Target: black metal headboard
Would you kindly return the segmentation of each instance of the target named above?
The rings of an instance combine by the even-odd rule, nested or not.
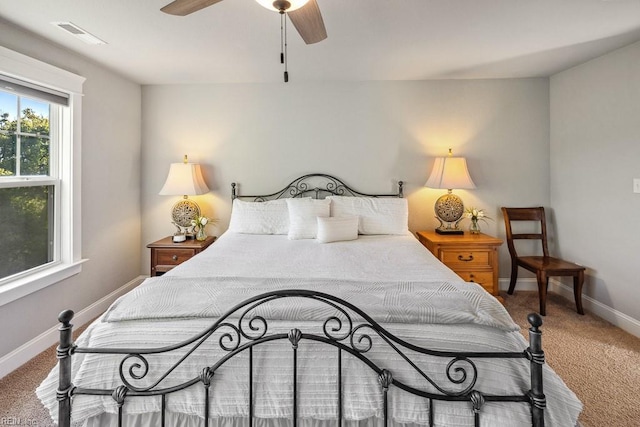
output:
[[[294,180],[284,188],[274,193],[265,195],[239,195],[238,186],[235,182],[231,184],[232,188],[232,199],[240,198],[247,199],[252,199],[257,202],[285,198],[293,198],[304,197],[310,195],[317,199],[332,195],[343,196],[368,197],[403,197],[403,181],[398,181],[398,189],[397,193],[387,194],[369,194],[360,192],[353,189],[347,185],[341,180],[328,174],[313,173],[302,176]]]

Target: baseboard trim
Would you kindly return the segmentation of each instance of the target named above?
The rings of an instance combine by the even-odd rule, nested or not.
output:
[[[589,311],[605,320],[633,335],[640,338],[640,320],[634,318],[616,310],[611,307],[596,300],[584,294],[582,298],[584,309]],[[551,278],[549,282],[549,291],[555,292],[572,301],[574,300],[573,292],[573,288],[562,283],[558,279]],[[535,278],[529,278],[525,279],[519,279],[516,286],[516,290],[534,291],[538,290],[537,282]],[[509,279],[499,279],[499,286],[501,290],[508,291]]]
[[[0,378],[2,378],[21,366],[51,346],[57,343],[59,339],[58,325],[56,325],[1,358],[0,359]],[[119,297],[139,285],[147,276],[139,276],[87,307],[81,310],[75,314],[73,322],[76,327],[80,327],[100,315]]]

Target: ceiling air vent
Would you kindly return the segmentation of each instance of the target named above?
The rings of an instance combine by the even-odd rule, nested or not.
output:
[[[52,22],[52,24],[70,34],[78,38],[87,44],[98,45],[107,43],[91,34],[74,24],[70,22]]]

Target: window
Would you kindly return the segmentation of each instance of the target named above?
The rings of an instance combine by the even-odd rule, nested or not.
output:
[[[55,261],[55,248],[56,207],[55,198],[60,182],[57,178],[56,157],[56,145],[59,139],[57,122],[50,117],[56,117],[60,106],[43,101],[24,97],[8,92],[0,87],[0,178],[3,182],[0,191],[0,234],[3,238],[4,250],[0,251],[0,280]]]
[[[0,253],[0,306],[79,272],[80,268],[79,177],[80,110],[82,77],[0,47],[0,234],[3,244]]]

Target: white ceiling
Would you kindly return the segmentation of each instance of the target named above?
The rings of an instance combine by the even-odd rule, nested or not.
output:
[[[329,38],[317,44],[305,46],[293,26],[289,25],[289,81],[382,80],[408,80],[462,78],[499,78],[547,76],[636,41],[640,40],[640,0],[318,0]],[[218,82],[281,82],[283,68],[279,62],[280,46],[280,21],[277,13],[266,10],[253,0],[226,0],[185,17],[167,15],[158,10],[171,0],[0,0],[0,17],[112,68],[141,84],[211,83]],[[69,21],[109,43],[99,46],[88,45],[50,24],[61,21]]]

